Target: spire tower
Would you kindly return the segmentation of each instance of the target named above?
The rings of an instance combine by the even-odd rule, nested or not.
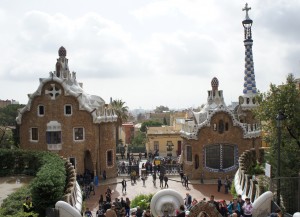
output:
[[[252,8],[248,6],[247,2],[245,6],[242,10],[246,12],[245,20],[242,21],[242,22],[244,29],[244,35],[245,57],[245,64],[244,79],[244,83],[243,96],[241,97],[240,104],[241,104],[243,108],[250,108],[256,106],[257,104],[255,100],[255,96],[257,95],[256,83],[255,79],[254,68],[253,56],[252,47],[253,43],[252,36],[252,31],[251,29],[253,22],[250,18],[248,12]]]

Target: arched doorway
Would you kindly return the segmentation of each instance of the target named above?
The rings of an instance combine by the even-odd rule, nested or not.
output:
[[[93,174],[94,173],[94,169],[92,159],[91,154],[89,150],[87,150],[85,151],[84,160],[84,170],[85,170],[84,172],[88,171],[89,172]]]
[[[204,216],[211,217],[222,217],[222,216],[218,211],[215,206],[216,205],[206,202],[199,202],[199,203],[192,207],[189,214],[189,217],[200,217]]]

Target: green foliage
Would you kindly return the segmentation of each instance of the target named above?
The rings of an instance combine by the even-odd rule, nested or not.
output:
[[[118,120],[119,124],[122,124],[122,122],[127,120],[128,118],[128,108],[129,107],[125,106],[125,102],[122,101],[122,100],[116,99],[118,100],[113,100],[111,103],[111,105],[115,112],[118,117]]]
[[[131,208],[134,208],[138,206],[143,210],[144,210],[150,207],[151,200],[153,196],[153,194],[140,194],[136,196],[131,202]]]
[[[264,172],[264,168],[263,165],[256,163],[256,164],[251,166],[249,169],[249,171],[247,171],[247,174],[252,175],[259,175],[264,174],[265,170]]]
[[[140,146],[145,146],[146,140],[146,134],[141,132],[137,132],[135,136],[132,140],[132,146],[137,146],[142,147]]]
[[[25,106],[26,105],[18,104],[12,104],[5,107],[1,108],[0,109],[0,126],[15,126],[17,114],[18,114],[18,109],[19,109]]]
[[[233,198],[237,198],[237,193],[235,187],[235,186],[233,183],[231,186],[230,192]]]
[[[36,174],[36,176],[31,183],[24,194],[22,190],[17,196],[10,196],[6,199],[7,207],[2,211],[13,213],[5,216],[26,216],[21,214],[22,207],[13,204],[20,204],[20,201],[24,201],[25,196],[32,195],[33,203],[36,208],[36,210],[41,216],[45,216],[45,211],[47,207],[54,207],[55,203],[62,198],[65,189],[66,181],[66,173],[63,160],[56,154],[48,152],[18,150],[0,149],[0,169],[0,175],[21,174],[25,174],[29,173],[33,175]]]
[[[161,127],[162,125],[162,123],[161,122],[149,120],[150,121],[147,121],[143,122],[141,126],[140,131],[145,133],[147,131],[147,127]]]
[[[43,214],[47,207],[54,207],[55,203],[63,197],[64,191],[66,183],[66,172],[64,166],[64,162],[59,156],[47,153],[43,156],[42,160],[44,164],[39,171],[36,176],[36,177],[30,185],[33,201],[36,207],[36,211],[41,214]]]
[[[296,86],[296,82],[294,77],[291,73],[287,78],[286,83],[279,86],[271,84],[268,92],[259,95],[259,99],[260,105],[256,111],[256,115],[261,121],[263,125],[263,131],[266,132],[263,139],[270,145],[270,152],[266,157],[268,161],[272,166],[272,174],[276,174],[277,166],[278,129],[276,123],[276,118],[279,112],[283,113],[286,119],[283,121],[281,130],[282,140],[280,151],[281,156],[280,160],[281,164],[281,176],[292,177],[298,176],[300,165],[300,90]]]

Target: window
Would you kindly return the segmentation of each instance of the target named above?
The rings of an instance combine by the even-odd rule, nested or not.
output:
[[[211,170],[216,172],[223,171],[229,171],[236,168],[237,167],[237,163],[236,162],[237,157],[235,154],[235,150],[238,148],[234,145],[228,144],[213,144],[215,145],[210,145],[206,147],[205,148],[205,167],[206,167]]]
[[[74,128],[74,132],[73,130],[74,134],[73,132],[74,138],[72,138],[76,141],[80,141],[84,140],[84,128]]]
[[[113,164],[113,153],[110,149],[110,151],[107,151],[107,164],[108,166],[112,166]]]
[[[195,169],[198,169],[199,167],[199,157],[196,153],[195,158]]]
[[[38,108],[38,116],[44,116],[45,112],[44,106],[43,105],[39,105]]]
[[[159,151],[159,141],[154,141],[154,149],[155,151]]]
[[[218,131],[219,133],[223,133],[224,131],[224,124],[223,120],[219,120],[219,126]]]
[[[55,121],[50,121],[47,125],[46,138],[47,144],[61,144],[62,141],[61,136],[61,124],[59,122]]]
[[[225,124],[225,131],[228,131],[229,129],[229,125],[227,121]]]
[[[31,141],[38,141],[38,128],[31,128]]]
[[[72,115],[72,106],[70,105],[65,105],[64,108],[64,114],[68,116]]]
[[[192,147],[189,145],[187,145],[186,148],[186,161],[188,161],[192,162]]]

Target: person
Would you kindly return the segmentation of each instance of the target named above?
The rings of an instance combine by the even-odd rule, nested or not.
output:
[[[225,200],[221,200],[219,203],[219,210],[220,214],[224,217],[227,217],[228,216],[228,212],[227,205]]]
[[[34,209],[33,203],[32,202],[32,198],[29,196],[27,196],[23,205],[23,210],[25,213],[29,213],[33,211]],[[32,217],[32,215],[28,216],[31,217]]]
[[[215,198],[214,195],[211,195],[210,198],[211,199],[207,202],[213,204],[218,211],[219,211],[219,206],[218,202],[213,199]]]
[[[176,217],[185,217],[185,210],[184,205],[180,205],[178,215],[177,213]]]
[[[129,217],[130,215],[130,206],[131,202],[128,197],[126,197],[125,202],[125,206],[126,216]]]
[[[185,205],[187,208],[188,210],[191,206],[192,202],[192,196],[188,193],[186,193],[185,204]]]
[[[189,185],[188,181],[189,181],[188,175],[185,175],[185,180],[184,181],[186,189],[189,189],[188,183]]]
[[[151,214],[150,209],[147,209],[144,213],[143,217],[151,217]]]
[[[138,206],[137,205],[136,217],[142,217],[143,214],[143,210]]]
[[[152,178],[153,176],[153,184],[155,188],[156,186],[156,172],[154,172]]]
[[[163,174],[160,174],[159,178],[160,182],[160,187],[163,188],[163,181],[164,177]]]
[[[143,182],[143,186],[146,187],[145,184],[145,179],[146,181],[145,173],[144,175],[143,173],[141,178]]]
[[[168,184],[168,178],[165,174],[164,177],[165,186],[163,187],[168,188],[169,187]]]
[[[100,204],[99,208],[96,213],[97,217],[105,217],[105,211],[102,204],[101,206]]]
[[[102,176],[103,176],[103,180],[106,180],[106,170],[104,170]]]
[[[219,193],[222,185],[222,183],[221,179],[219,176],[217,183],[217,189]]]
[[[161,217],[170,217],[168,210],[164,210],[163,216]]]
[[[107,190],[105,194],[106,194],[106,202],[111,202],[111,196],[112,192],[110,188],[110,186],[108,186]]]
[[[121,183],[122,185],[122,194],[124,191],[124,189],[126,194],[126,187],[127,185],[125,180],[124,177]]]
[[[238,202],[240,205],[240,207],[244,207],[243,206],[245,202],[245,200],[243,200],[241,195],[240,193],[237,197]],[[241,211],[241,215],[243,215],[243,208]]]
[[[95,195],[95,188],[94,183],[92,180],[90,183],[89,189],[90,187],[90,192],[93,192],[93,195]]]
[[[112,203],[111,208],[107,209],[106,212],[105,216],[108,217],[117,217],[117,214],[115,210],[115,205],[113,204]]]
[[[103,200],[103,195],[101,193],[99,200],[99,206],[103,205],[104,199]]]
[[[270,214],[270,217],[283,217],[282,211],[279,209],[278,208],[275,212]]]
[[[192,201],[192,206],[195,206],[198,202],[198,201],[195,197]]]
[[[243,217],[252,217],[252,212],[253,208],[252,204],[250,200],[250,198],[246,198],[245,201],[244,205],[242,207],[243,213]]]
[[[228,194],[229,188],[228,181],[227,177],[224,182],[225,195],[226,194]]]
[[[90,208],[86,207],[86,211],[84,212],[84,216],[87,217],[93,217],[92,212],[88,209]]]
[[[233,200],[227,207],[229,214],[231,214],[235,213],[239,216],[238,217],[241,215],[241,208],[239,203],[238,203],[236,198],[233,199]]]
[[[180,174],[182,185],[184,185],[184,175],[183,170],[180,170],[179,174]]]

